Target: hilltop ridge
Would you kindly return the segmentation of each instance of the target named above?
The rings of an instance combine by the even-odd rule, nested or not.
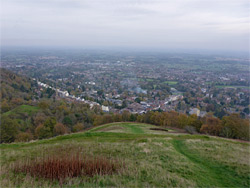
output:
[[[3,166],[3,173],[8,176],[1,176],[1,185],[10,187],[23,186],[27,187],[46,186],[61,187],[60,182],[32,177],[24,176],[19,173],[13,174],[11,170],[15,163],[21,164],[25,161],[35,157],[41,159],[44,154],[47,156],[71,155],[80,151],[83,157],[87,155],[89,159],[96,157],[102,157],[118,161],[125,165],[118,172],[110,175],[105,175],[99,174],[93,177],[88,177],[83,175],[65,180],[63,184],[68,187],[96,187],[101,186],[110,187],[132,187],[135,185],[139,187],[159,187],[163,186],[174,187],[185,187],[189,186],[194,187],[248,187],[249,185],[249,143],[245,143],[202,135],[191,135],[171,132],[174,130],[168,129],[168,131],[151,130],[157,126],[147,124],[127,123],[114,123],[96,127],[85,132],[55,137],[55,138],[26,143],[4,144],[0,145],[1,151],[1,163]]]

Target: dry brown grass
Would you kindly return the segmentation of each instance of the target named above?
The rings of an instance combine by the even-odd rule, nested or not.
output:
[[[104,157],[98,157],[90,158],[83,156],[79,153],[73,154],[69,156],[59,157],[55,155],[39,158],[33,159],[35,160],[28,159],[25,161],[15,163],[13,167],[15,173],[23,173],[30,176],[34,177],[43,178],[51,180],[57,180],[62,183],[65,179],[77,177],[82,176],[87,176],[92,177],[96,175],[110,175],[116,173],[122,165],[116,160],[108,159]]]

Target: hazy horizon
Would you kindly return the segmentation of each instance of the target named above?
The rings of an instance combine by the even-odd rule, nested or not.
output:
[[[132,49],[161,50],[202,51],[249,52],[249,34],[250,8],[248,0],[228,1],[222,0],[217,1],[213,0],[198,1],[198,0],[157,1],[149,0],[140,1],[122,0],[97,1],[65,0],[39,0],[35,1],[27,0],[1,0],[1,46],[18,47],[62,47],[75,48]]]

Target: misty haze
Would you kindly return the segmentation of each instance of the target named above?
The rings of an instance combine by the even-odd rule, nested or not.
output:
[[[249,187],[250,161],[250,114],[249,110],[250,78],[249,69],[250,57],[249,53],[250,37],[250,2],[246,0],[135,0],[1,0],[1,21],[0,100],[0,160],[1,164],[0,183],[1,187]]]

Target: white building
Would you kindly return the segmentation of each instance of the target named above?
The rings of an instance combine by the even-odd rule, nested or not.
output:
[[[197,108],[191,108],[189,112],[190,115],[196,114],[194,115],[200,116],[200,110]]]
[[[107,106],[102,105],[102,107],[101,105],[102,111],[107,112],[109,112],[109,107]]]

